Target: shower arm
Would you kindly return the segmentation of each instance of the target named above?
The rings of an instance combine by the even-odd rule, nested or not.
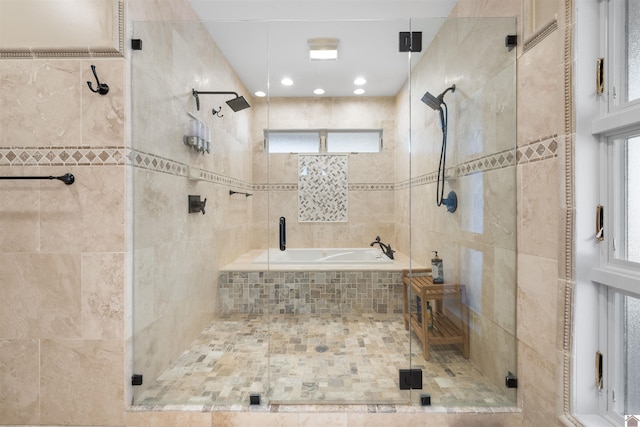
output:
[[[195,98],[196,99],[196,103],[197,111],[201,110],[200,109],[199,95],[202,94],[211,94],[224,95],[229,94],[234,95],[237,99],[239,96],[237,92],[229,91],[197,91],[194,89],[192,89],[192,94]]]

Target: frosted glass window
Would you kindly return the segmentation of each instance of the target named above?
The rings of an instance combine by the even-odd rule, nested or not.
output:
[[[373,130],[371,131],[327,131],[327,152],[332,153],[377,153],[381,151],[382,130]]]
[[[627,9],[626,36],[627,79],[627,100],[632,101],[640,98],[640,0],[627,0],[626,9]]]
[[[614,161],[613,165],[614,177],[613,185],[620,191],[614,191],[614,229],[615,239],[613,256],[617,259],[633,262],[640,263],[640,214],[640,190],[640,170],[637,166],[640,162],[640,135],[634,135],[627,138],[614,139]]]
[[[637,326],[640,322],[640,300],[629,296],[624,296],[624,340],[626,359],[625,363],[624,382],[626,391],[624,397],[624,414],[640,414],[640,330]]]
[[[302,132],[288,131],[267,131],[266,135],[269,153],[318,153],[320,149],[320,135],[318,131],[306,131]]]

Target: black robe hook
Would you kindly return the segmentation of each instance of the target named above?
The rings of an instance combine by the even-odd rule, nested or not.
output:
[[[96,72],[96,68],[95,65],[91,65],[91,68],[97,83],[97,89],[95,90],[93,89],[91,81],[87,81],[88,86],[91,91],[95,93],[99,93],[101,95],[105,95],[107,94],[109,90],[109,86],[105,83],[100,83]]]
[[[220,117],[220,118],[224,116],[223,114],[220,114],[222,109],[221,105],[217,111],[214,107],[212,110],[212,114],[215,116]]]

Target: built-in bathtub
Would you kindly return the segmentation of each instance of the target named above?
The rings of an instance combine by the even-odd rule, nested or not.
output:
[[[276,249],[269,249],[264,251],[251,262],[257,264],[272,264],[276,265],[289,264],[305,264],[310,265],[323,264],[393,264],[393,260],[386,256],[381,250],[373,248],[329,248],[325,249],[309,248],[296,248],[283,251]]]
[[[402,314],[403,310],[401,274],[403,269],[424,267],[418,263],[412,262],[403,254],[396,252],[392,261],[376,248],[323,248],[282,250],[276,249],[250,251],[222,268],[219,273],[219,294],[222,313],[302,314],[330,313],[335,314],[354,313]]]

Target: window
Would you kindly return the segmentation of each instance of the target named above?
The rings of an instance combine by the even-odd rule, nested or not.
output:
[[[603,4],[602,15],[604,32],[600,37],[609,41],[604,54],[607,70],[606,91],[600,98],[600,116],[592,122],[593,133],[600,138],[601,156],[599,168],[601,177],[600,202],[605,208],[604,239],[599,245],[600,263],[592,269],[591,279],[601,287],[600,311],[606,326],[600,330],[598,345],[605,358],[604,385],[601,396],[600,415],[622,424],[626,416],[640,414],[640,309],[640,171],[640,61],[640,0],[611,0]]]
[[[265,138],[268,148],[268,153],[318,153],[320,150],[320,131],[285,131],[265,131]]]
[[[638,167],[640,163],[640,134],[616,137],[611,139],[610,146],[611,151],[609,155],[610,161],[612,196],[613,233],[611,245],[611,259],[640,263],[640,171]]]
[[[265,149],[270,153],[379,153],[382,149],[382,129],[336,130],[322,129],[320,130],[265,130]]]
[[[327,137],[326,142],[327,148],[327,152],[334,153],[347,153],[351,152],[370,153],[377,153],[381,151],[382,137],[382,131],[378,130],[366,131],[327,131]]]

